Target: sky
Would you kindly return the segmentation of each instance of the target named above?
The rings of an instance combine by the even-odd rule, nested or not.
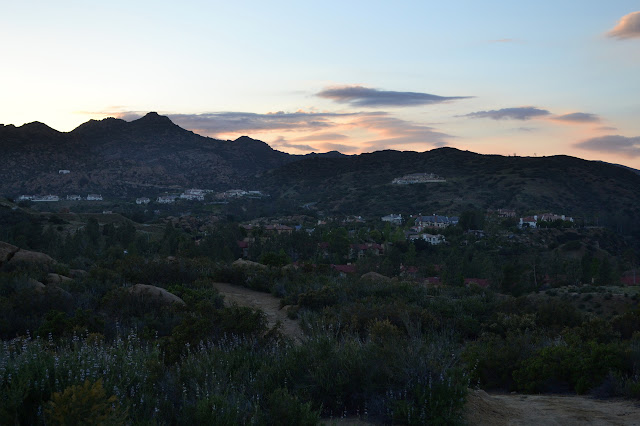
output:
[[[114,117],[132,120],[152,111],[169,116],[176,124],[200,134],[224,140],[246,135],[268,142],[275,149],[297,154],[335,150],[350,154],[386,149],[424,151],[446,146],[488,154],[528,156],[566,155],[618,163],[640,169],[640,3],[633,1],[574,0],[525,2],[503,1],[287,1],[74,1],[0,0],[0,123],[18,126],[38,120],[60,131],[70,131],[87,120]]]

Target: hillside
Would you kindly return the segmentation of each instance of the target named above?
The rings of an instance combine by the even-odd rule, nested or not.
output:
[[[23,193],[39,194],[56,193],[81,193],[96,192],[114,196],[130,196],[151,190],[155,192],[190,186],[215,189],[227,189],[241,184],[247,176],[281,165],[296,158],[285,153],[274,150],[265,143],[244,136],[234,141],[224,141],[207,138],[181,128],[166,117],[150,113],[132,122],[111,118],[98,121],[92,120],[67,133],[59,132],[37,122],[17,127],[9,125],[0,127],[0,148],[3,154],[0,164],[1,193],[8,195]],[[60,169],[70,170],[70,174],[58,175]]]
[[[589,223],[612,226],[623,232],[640,229],[636,219],[640,216],[640,176],[632,171],[610,164],[564,156],[540,157],[508,157],[493,155],[482,155],[450,148],[441,148],[422,153],[391,151],[383,151],[343,158],[303,159],[263,173],[256,183],[273,195],[304,203],[317,202],[317,208],[324,211],[378,215],[391,213],[458,213],[469,208],[515,208],[521,213],[549,211],[581,218]],[[434,173],[446,179],[446,182],[405,185],[392,185],[392,179],[408,174],[420,172]]]
[[[275,150],[265,143],[245,136],[233,141],[222,141],[201,136],[177,126],[167,117],[150,113],[140,119],[129,122],[118,119],[91,120],[68,133],[59,132],[37,121],[21,126],[0,126],[0,148],[3,153],[0,163],[0,194],[11,196],[22,194],[84,194],[94,192],[113,197],[130,198],[193,187],[223,190],[239,187],[265,190],[283,205],[292,206],[315,202],[314,207],[326,213],[360,214],[377,216],[391,213],[459,213],[467,209],[514,208],[521,214],[549,211],[581,218],[588,224],[611,226],[624,233],[638,232],[640,212],[640,175],[634,170],[598,161],[588,161],[566,156],[539,157],[510,157],[477,154],[450,148],[441,148],[421,153],[413,152],[385,151],[349,156],[334,152],[296,156]],[[447,181],[407,185],[391,185],[392,179],[412,173],[435,173]],[[59,169],[70,170],[69,174],[58,174]]]

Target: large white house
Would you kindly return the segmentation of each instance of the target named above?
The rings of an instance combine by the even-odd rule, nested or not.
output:
[[[389,215],[381,217],[382,222],[389,222],[393,224],[400,225],[402,224],[402,215],[400,214],[389,214]]]
[[[162,204],[170,204],[175,202],[178,197],[177,195],[166,195],[164,196],[159,196],[156,201],[157,203]]]
[[[146,204],[150,203],[150,199],[146,197],[136,198],[136,204],[140,205],[145,204]]]
[[[55,202],[59,201],[59,196],[55,195],[46,195],[42,196],[34,196],[31,201],[38,202]]]
[[[205,191],[201,189],[194,189],[196,188],[192,189],[185,190],[185,192],[180,195],[180,198],[183,199],[201,201],[205,200],[204,199]]]
[[[450,217],[438,215],[434,215],[428,216],[420,216],[416,218],[415,222],[415,226],[418,231],[420,231],[425,228],[444,228],[449,226],[458,224],[459,218],[454,216]]]
[[[103,199],[103,197],[99,194],[88,194],[86,200],[91,201],[102,201]]]

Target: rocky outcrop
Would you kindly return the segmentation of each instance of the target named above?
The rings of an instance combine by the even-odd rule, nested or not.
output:
[[[72,279],[68,277],[59,274],[53,273],[49,273],[48,275],[47,273],[46,281],[47,285],[57,285],[62,283],[66,281],[72,281]]]
[[[20,249],[19,247],[0,241],[0,267],[4,264],[9,264],[28,263],[42,265],[51,265],[55,263],[54,259],[44,253]]]
[[[391,282],[391,278],[388,277],[375,272],[369,272],[364,274],[359,278],[364,281],[377,282]]]
[[[143,284],[136,284],[126,290],[130,293],[130,294],[140,298],[161,304],[165,304],[170,305],[174,304],[185,305],[185,302],[179,297],[159,287]]]
[[[232,267],[236,268],[249,269],[266,269],[269,267],[268,266],[255,262],[242,259],[238,259],[232,263]]]
[[[18,247],[12,245],[5,242],[0,241],[0,265],[1,265],[9,261],[15,254],[17,252],[20,250]]]
[[[72,269],[68,271],[70,276],[75,279],[82,278],[88,275],[88,272],[84,270],[78,269]]]
[[[28,263],[42,265],[50,265],[55,263],[54,259],[47,255],[43,253],[26,250],[20,250],[14,253],[14,254],[8,262],[10,264],[24,263]]]
[[[36,280],[32,278],[28,278],[19,288],[21,290],[44,292],[46,288],[46,287],[43,283]]]

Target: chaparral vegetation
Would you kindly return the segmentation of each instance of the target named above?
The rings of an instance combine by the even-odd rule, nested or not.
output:
[[[536,230],[517,226],[517,220],[474,209],[460,212],[458,223],[429,232],[442,236],[430,243],[421,238],[409,238],[414,222],[391,223],[359,217],[320,217],[316,214],[237,222],[243,214],[222,213],[204,225],[185,216],[165,217],[144,213],[146,206],[128,207],[119,214],[40,212],[6,201],[0,207],[0,424],[316,424],[346,417],[387,424],[462,424],[468,388],[533,393],[567,393],[640,399],[640,313],[635,273],[639,247],[612,230],[562,220],[538,224]],[[282,311],[302,329],[302,337],[289,334],[279,322],[271,323],[265,312],[229,302],[214,283],[226,283],[279,297]]]

